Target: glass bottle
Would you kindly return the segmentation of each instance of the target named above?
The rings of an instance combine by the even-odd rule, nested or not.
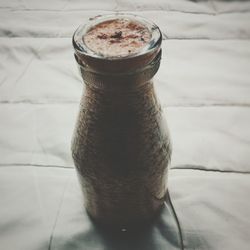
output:
[[[167,188],[167,175],[171,157],[171,146],[169,133],[161,111],[161,107],[156,96],[152,79],[160,65],[162,36],[158,27],[153,23],[139,16],[123,14],[115,14],[111,15],[98,16],[76,30],[73,36],[74,55],[80,70],[85,86],[72,142],[72,153],[79,180],[83,191],[84,205],[89,215],[98,223],[116,227],[125,228],[151,222],[160,211],[163,205]],[[116,19],[123,19],[135,21],[143,25],[149,30],[151,37],[149,42],[139,52],[125,56],[105,56],[90,49],[85,43],[83,38],[86,32],[100,23]]]

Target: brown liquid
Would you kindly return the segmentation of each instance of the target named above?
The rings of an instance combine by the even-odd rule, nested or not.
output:
[[[171,155],[171,146],[168,131],[164,125],[158,102],[156,98],[152,82],[147,82],[143,88],[132,92],[133,93],[117,92],[95,91],[90,88],[87,88],[82,100],[75,136],[73,142],[73,156],[78,175],[84,195],[85,206],[90,215],[98,222],[108,225],[125,228],[150,222],[160,210],[163,204],[165,198],[167,173]]]

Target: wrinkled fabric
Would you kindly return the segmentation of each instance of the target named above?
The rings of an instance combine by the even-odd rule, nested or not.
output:
[[[74,60],[71,39],[73,32],[79,25],[95,15],[113,13],[119,11],[137,14],[153,20],[163,32],[163,55],[160,69],[154,79],[155,88],[169,127],[173,143],[172,167],[169,173],[168,184],[170,195],[181,225],[185,249],[245,250],[249,249],[250,230],[250,203],[248,198],[250,189],[250,50],[250,1],[219,1],[157,0],[153,1],[141,0],[134,1],[112,0],[105,1],[97,0],[86,1],[46,0],[42,1],[0,0],[0,179],[0,241],[1,249],[20,250],[37,250],[50,249],[125,250],[180,249],[180,236],[170,203],[166,203],[161,215],[152,226],[136,233],[128,231],[111,233],[96,226],[87,215],[83,207],[83,199],[73,166],[70,150],[71,139],[83,89],[83,85]]]

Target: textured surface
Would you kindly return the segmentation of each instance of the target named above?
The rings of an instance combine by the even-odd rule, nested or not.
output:
[[[112,56],[116,56],[120,57],[127,56],[130,54],[137,53],[145,47],[145,45],[149,43],[151,36],[148,29],[145,26],[138,22],[129,21],[125,19],[117,19],[119,20],[106,21],[101,23],[93,28],[90,28],[86,34],[83,39],[87,46],[92,50],[98,54],[104,55],[108,57]]]
[[[11,250],[76,249],[134,250],[143,249],[179,249],[179,235],[171,212],[167,206],[162,216],[150,230],[134,235],[127,232],[115,237],[97,230],[89,220],[82,208],[82,198],[70,154],[70,142],[82,92],[81,80],[74,60],[71,39],[72,33],[78,25],[94,15],[122,11],[133,12],[151,19],[159,25],[164,34],[163,55],[161,66],[155,78],[155,87],[168,123],[173,143],[172,168],[169,172],[169,183],[170,191],[182,228],[186,249],[249,250],[250,226],[249,204],[250,174],[249,156],[250,152],[250,112],[249,107],[250,73],[250,1],[197,1],[175,0],[100,1],[100,0],[70,2],[65,0],[46,1],[18,0],[9,1],[1,0],[0,5],[0,154],[0,192],[1,196],[0,217],[0,242],[2,248]]]
[[[103,89],[92,89],[93,86],[87,88],[83,96],[72,145],[73,158],[77,169],[84,193],[85,205],[90,214],[96,219],[107,224],[112,224],[124,227],[128,224],[135,225],[144,221],[150,221],[163,205],[165,197],[168,166],[170,162],[171,150],[170,138],[168,133],[168,129],[163,120],[160,107],[156,98],[152,82],[145,82],[144,86],[130,93],[123,90],[113,92]]]

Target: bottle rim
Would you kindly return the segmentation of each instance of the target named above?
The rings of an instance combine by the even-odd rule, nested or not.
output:
[[[113,61],[133,58],[144,55],[160,48],[162,40],[162,35],[160,30],[158,26],[154,23],[143,17],[137,15],[131,14],[119,13],[115,13],[117,14],[100,15],[90,19],[87,23],[79,26],[74,33],[72,40],[73,46],[77,54],[103,60],[108,60]],[[114,20],[116,19],[125,19],[135,21],[140,23],[146,27],[149,31],[151,35],[150,41],[140,50],[136,53],[125,55],[127,56],[106,56],[95,52],[88,47],[85,43],[83,38],[86,33],[93,27],[101,23],[107,21]]]

